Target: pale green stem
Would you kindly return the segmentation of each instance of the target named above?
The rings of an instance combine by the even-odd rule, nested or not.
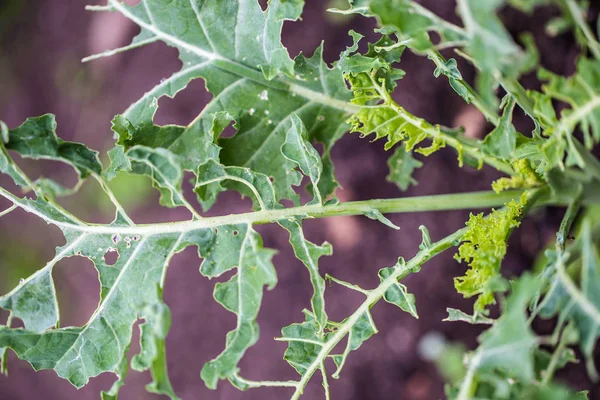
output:
[[[0,213],[0,217],[2,217],[8,214],[17,208],[17,205],[14,204],[8,208]]]
[[[583,13],[577,4],[574,0],[565,0],[565,2],[573,19],[580,30],[588,41],[588,46],[591,51],[596,59],[600,60],[600,44],[596,38],[588,25],[584,19]]]
[[[334,282],[349,289],[357,291],[365,295],[369,295],[369,291],[361,288],[360,286],[352,284],[339,280],[328,274],[325,275],[325,280]]]
[[[8,191],[0,187],[0,196],[4,197],[16,204],[24,210],[33,213],[47,222],[57,226],[83,232],[102,234],[129,234],[149,235],[167,233],[180,233],[232,224],[266,224],[294,217],[308,217],[317,218],[353,215],[364,215],[376,210],[382,213],[396,213],[457,210],[484,209],[501,206],[510,201],[518,199],[523,192],[519,190],[508,191],[497,194],[491,191],[425,196],[420,196],[390,199],[378,199],[349,202],[325,206],[317,204],[270,210],[263,210],[245,213],[203,218],[198,220],[151,224],[142,224],[134,226],[108,226],[104,225],[58,221],[50,218]]]
[[[463,47],[467,45],[469,43],[466,41],[458,40],[456,41],[449,41],[443,42],[435,46],[435,49],[439,51],[440,50],[442,50],[455,47]]]
[[[467,0],[457,0],[457,6],[465,27],[465,29],[469,34],[475,29],[476,23],[471,12],[471,10]]]
[[[322,383],[325,393],[325,398],[326,400],[330,400],[330,390],[328,381],[327,374],[324,363],[324,359],[323,361],[322,359],[320,367],[323,382]]]
[[[475,374],[479,365],[480,359],[480,353],[475,353],[469,363],[469,367],[465,376],[461,384],[457,400],[468,400],[472,399],[472,396],[476,389]]]
[[[0,353],[0,375],[3,375],[1,374],[7,375],[8,371],[7,361],[8,352],[8,348],[4,348]],[[11,311],[8,316],[5,326],[9,328],[11,327],[13,316]]]
[[[566,336],[564,331],[562,335],[558,345],[555,350],[548,366],[544,372],[543,379],[541,383],[544,387],[545,386],[551,383],[553,377],[559,362],[562,351],[567,347]]]
[[[559,262],[557,265],[557,275],[561,282],[564,288],[579,307],[579,309],[594,321],[595,326],[600,325],[600,311],[597,307],[577,286],[572,280],[568,274],[563,263]],[[598,376],[593,365],[593,358],[589,358],[586,362],[588,373],[592,381],[597,381],[599,377]]]
[[[564,252],[564,246],[574,221],[580,211],[583,197],[583,190],[580,190],[572,200],[569,205],[559,227],[557,234],[556,247],[559,252]]]
[[[251,388],[268,387],[296,387],[298,383],[297,381],[258,381],[248,380],[243,378],[236,374],[236,379]]]
[[[411,1],[411,7],[419,14],[427,17],[431,19],[436,21],[439,25],[444,27],[449,30],[451,30],[460,35],[468,35],[464,28],[447,21],[420,4],[415,1]]]
[[[596,324],[600,324],[600,310],[585,296],[571,279],[568,274],[562,262],[558,262],[557,265],[557,274],[565,289],[578,305],[582,311],[590,317]]]

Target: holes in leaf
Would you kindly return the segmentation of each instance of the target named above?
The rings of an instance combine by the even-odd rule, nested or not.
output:
[[[53,270],[53,275],[59,307],[60,323],[60,327],[71,326],[82,326],[87,322],[97,307],[100,300],[100,283],[98,277],[98,273],[91,260],[85,257],[79,256],[73,256],[59,261],[55,266]]]
[[[219,138],[229,138],[234,137],[237,131],[235,127],[233,126],[235,122],[232,122],[228,125],[227,125],[219,135]],[[249,116],[251,113],[249,109],[248,114]]]
[[[319,155],[323,156],[324,150],[324,144],[320,142],[316,141],[315,140],[312,144],[315,149],[316,149],[319,154]]]
[[[203,108],[211,99],[211,97],[207,90],[203,79],[194,79],[182,90],[175,97],[164,96],[159,101],[159,107],[156,113],[155,122],[160,125],[175,124],[181,125],[182,124],[186,125],[195,119],[198,113],[198,110]],[[171,76],[171,74],[180,69],[181,65],[177,66],[173,65],[173,72],[166,71],[161,73],[161,77],[156,80],[157,84],[160,79]],[[161,49],[161,57],[167,59],[171,56],[166,49]],[[188,68],[193,65],[184,64],[183,68]]]
[[[441,36],[436,32],[435,31],[431,31],[429,34],[431,42],[436,46],[440,44],[442,40]]]
[[[104,259],[106,264],[109,265],[114,265],[117,261],[119,257],[119,253],[117,249],[112,248],[108,248],[104,255]]]
[[[234,230],[233,233],[234,236],[238,236],[239,234],[240,233],[236,230]]]

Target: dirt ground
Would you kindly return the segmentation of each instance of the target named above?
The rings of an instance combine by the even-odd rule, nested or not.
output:
[[[179,68],[176,52],[159,43],[83,66],[79,61],[84,56],[124,44],[136,33],[135,27],[118,15],[86,13],[81,0],[28,1],[4,0],[0,3],[0,118],[13,128],[29,116],[56,113],[61,137],[82,142],[98,150],[107,150],[112,142],[110,120],[161,79]],[[469,310],[472,303],[454,292],[452,277],[463,274],[465,266],[453,260],[451,251],[425,264],[423,270],[404,281],[417,300],[418,320],[388,304],[379,304],[371,311],[380,332],[351,355],[339,381],[330,382],[334,399],[365,400],[427,400],[443,398],[443,384],[435,366],[421,359],[416,350],[421,336],[438,331],[448,340],[461,342],[473,349],[481,329],[464,324],[443,323],[447,306]],[[174,388],[183,399],[286,399],[286,389],[256,389],[243,394],[222,381],[217,392],[206,389],[198,375],[203,363],[217,355],[224,346],[225,334],[234,327],[234,317],[211,299],[213,284],[198,273],[200,261],[192,248],[175,257],[169,269],[164,297],[173,314],[173,325],[167,341],[168,366]],[[321,260],[321,271],[368,288],[378,284],[377,269],[393,265],[399,256],[409,258],[416,253],[421,238],[417,227],[424,223],[436,240],[461,227],[468,217],[468,211],[393,215],[389,218],[402,229],[397,232],[367,218],[345,217],[306,222],[306,236],[316,244],[326,240],[333,244],[334,255]],[[338,195],[345,201],[352,200],[486,190],[497,174],[490,170],[459,169],[453,150],[438,151],[415,175],[420,184],[403,193],[387,181],[386,153],[381,142],[371,143],[354,135],[346,135],[332,151],[338,178],[344,189]],[[302,320],[301,310],[309,306],[311,288],[305,268],[294,257],[286,237],[277,227],[259,227],[267,246],[280,250],[274,261],[280,278],[277,288],[266,293],[259,319],[262,337],[240,364],[242,374],[251,379],[295,379],[296,372],[281,359],[286,345],[272,340],[283,326]],[[462,102],[443,79],[434,79],[432,63],[406,52],[400,66],[408,73],[398,87],[396,99],[408,110],[433,122],[450,126],[465,125],[470,135],[481,136],[490,129],[478,112]],[[57,231],[20,212],[0,220],[0,242],[15,244],[0,246],[0,290],[5,293],[16,278],[9,273],[15,262],[27,272],[51,258],[54,246],[61,244]],[[350,42],[347,32],[350,28],[373,38],[373,22],[360,18],[337,20],[324,17],[327,1],[308,0],[303,22],[286,24],[284,41],[293,56],[302,50],[309,54],[325,39],[325,59],[331,63]],[[92,380],[88,386],[78,391],[49,371],[34,373],[28,365],[10,356],[10,377],[0,377],[0,400],[58,399],[97,399],[99,390],[109,388],[114,378],[106,374]],[[98,286],[91,263],[75,258],[60,262],[55,273],[61,303],[62,325],[83,324],[93,312],[98,298]],[[504,268],[506,277],[531,268],[538,250],[553,238],[563,211],[551,208],[529,217],[511,240]],[[577,50],[569,34],[551,40],[543,35],[543,24],[555,11],[544,8],[531,17],[509,9],[501,14],[514,35],[525,29],[533,29],[544,66],[559,73],[571,73]],[[162,99],[156,123],[189,123],[210,99],[201,81],[194,82],[174,100]],[[186,219],[185,211],[158,209],[156,193],[152,192],[143,200],[131,199],[135,221]],[[328,313],[335,320],[349,315],[362,298],[344,288],[334,286],[327,290]],[[65,205],[87,220],[107,221],[109,214],[86,202],[90,197],[81,196],[67,200]],[[143,390],[150,376],[131,371],[122,399],[155,399]],[[225,194],[210,214],[232,213],[249,208],[236,194]],[[52,163],[25,166],[34,175],[43,172],[72,183],[72,173]],[[557,376],[578,388],[590,387],[583,369],[578,367]],[[439,15],[450,16],[454,14],[454,2],[422,1]],[[317,379],[307,389],[305,399],[320,399],[323,393]],[[472,77],[473,70],[459,63],[463,76]],[[527,85],[535,85],[534,77],[526,77]],[[519,126],[528,127],[524,117]]]

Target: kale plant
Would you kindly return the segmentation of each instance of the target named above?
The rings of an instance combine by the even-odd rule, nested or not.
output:
[[[65,240],[51,260],[0,298],[0,307],[11,314],[0,330],[0,364],[6,373],[6,352],[10,350],[36,370],[50,369],[80,389],[97,375],[112,371],[118,378],[102,399],[116,399],[129,369],[151,372],[153,379],[147,391],[178,399],[167,374],[165,343],[170,324],[170,312],[161,295],[170,258],[187,247],[196,247],[202,260],[200,273],[210,279],[235,270],[227,281],[214,284],[214,299],[238,319],[220,355],[204,364],[200,376],[211,390],[223,379],[242,390],[266,386],[281,387],[281,397],[300,398],[309,380],[321,380],[326,400],[330,398],[329,380],[340,378],[347,358],[377,332],[370,309],[383,300],[418,318],[417,303],[402,280],[410,274],[419,273],[428,260],[449,249],[465,267],[464,276],[454,278],[457,292],[473,300],[473,311],[448,309],[448,321],[487,325],[477,348],[455,361],[445,389],[448,399],[586,399],[586,392],[575,392],[554,379],[555,372],[582,358],[592,381],[598,378],[593,352],[600,333],[600,257],[597,249],[600,227],[587,210],[599,201],[600,163],[592,151],[600,139],[600,43],[588,20],[587,2],[572,0],[457,0],[457,23],[441,18],[415,0],[357,0],[331,12],[376,18],[378,39],[360,51],[363,36],[351,30],[353,42],[332,66],[323,61],[321,46],[309,57],[301,54],[292,60],[281,41],[283,23],[301,18],[304,0],[270,0],[264,11],[257,0],[142,0],[134,7],[117,0],[109,0],[105,6],[87,6],[89,11],[119,13],[142,29],[127,46],[86,58],[90,61],[160,41],[177,49],[183,68],[158,84],[111,121],[116,143],[108,153],[109,166],[102,166],[97,153],[82,144],[60,140],[54,115],[34,116],[11,130],[1,122],[0,168],[21,190],[17,193],[0,187],[0,195],[12,204],[1,216],[19,208],[60,229]],[[486,212],[471,215],[464,228],[434,242],[425,226],[421,227],[422,242],[415,256],[379,270],[379,286],[368,289],[319,273],[319,259],[332,253],[331,244],[315,244],[306,239],[302,227],[305,219],[360,214],[397,229],[384,215],[389,213],[486,208]],[[412,174],[432,152],[454,150],[460,167],[480,169],[486,164],[505,176],[489,184],[492,191],[345,202],[338,201],[331,149],[342,136],[350,132],[385,141],[385,149],[391,150],[389,179],[403,190],[417,183]],[[273,288],[278,281],[272,261],[274,250],[264,247],[255,225],[276,224],[287,233],[295,255],[307,268],[313,293],[297,323],[282,328],[280,340],[289,344],[283,357],[299,374],[295,381],[247,380],[237,364],[259,337],[257,318],[264,290]],[[476,107],[494,128],[480,140],[413,115],[393,99],[398,80],[406,74],[399,68],[404,51],[428,58],[436,67],[433,78],[445,79],[460,98]],[[580,49],[573,76],[560,76],[542,68],[531,35],[515,41],[498,17],[499,8],[509,6],[528,12],[541,5],[554,7],[562,13],[548,24],[549,35],[572,30]],[[551,205],[566,210],[554,242],[545,252],[543,269],[514,278],[503,275],[502,262],[508,250],[507,240],[532,210]],[[61,259],[77,255],[93,261],[101,286],[100,303],[85,325],[61,327],[52,270]],[[165,207],[185,207],[189,212],[189,220],[139,225],[129,217],[106,182],[124,172],[149,176]],[[161,96],[173,97],[195,79],[203,79],[213,98],[188,126],[156,125],[153,120]],[[115,219],[111,224],[88,223],[61,207],[55,199],[74,192],[86,178],[96,180],[115,206]],[[31,180],[10,156],[57,160],[72,166],[80,181],[73,189],[46,178]],[[365,298],[357,309],[343,320],[330,320],[323,296],[328,282],[360,293]],[[252,212],[210,217],[203,215],[224,191],[235,191],[253,200]],[[462,77],[456,59],[441,55],[449,48],[477,70],[474,88]],[[533,320],[555,318],[553,335],[539,336],[532,328]],[[518,132],[513,123],[513,114],[523,111],[533,123],[533,132]],[[129,361],[127,355],[136,321],[140,321],[140,352]],[[196,199],[185,198],[182,187],[185,171],[193,173]],[[525,90],[521,77],[536,73],[542,90]],[[305,186],[312,200],[301,204],[298,187]],[[110,251],[118,252],[117,262],[110,266],[103,256]],[[232,137],[221,135],[231,123],[236,131]],[[440,363],[449,347],[433,355]],[[325,369],[327,359],[332,359],[337,369]],[[499,316],[490,311],[499,302]],[[24,327],[13,326],[18,318]]]

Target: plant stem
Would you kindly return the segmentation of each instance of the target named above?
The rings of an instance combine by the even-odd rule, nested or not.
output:
[[[235,379],[238,381],[246,385],[250,388],[269,387],[296,387],[298,383],[297,381],[255,381],[246,379],[236,374]]]
[[[559,252],[564,252],[564,246],[572,226],[572,225],[580,210],[583,196],[583,190],[580,190],[572,200],[568,207],[566,212],[560,224],[557,234],[556,247]]]
[[[469,363],[469,367],[466,374],[464,379],[461,384],[457,400],[470,400],[476,388],[475,383],[475,373],[479,365],[481,355],[478,353],[474,353],[473,357]]]
[[[303,217],[318,218],[338,216],[361,215],[377,210],[383,213],[398,213],[432,211],[483,209],[501,206],[511,200],[519,198],[523,191],[517,190],[508,191],[497,194],[491,191],[385,199],[378,199],[349,202],[323,206],[318,204],[268,210],[264,210],[245,213],[203,218],[201,220],[183,221],[168,223],[144,224],[133,226],[110,226],[94,224],[70,222],[55,219],[36,208],[30,203],[16,196],[0,187],[0,196],[4,197],[20,207],[25,211],[33,213],[47,222],[63,228],[73,229],[77,231],[101,234],[133,234],[148,235],[166,233],[184,232],[233,224],[265,224],[295,217]]]
[[[0,375],[7,375],[8,373],[7,360],[8,362],[8,348],[5,348],[0,350]],[[8,314],[7,320],[5,326],[9,328],[11,327],[13,317],[12,312]]]
[[[590,28],[584,19],[583,12],[582,14],[581,10],[574,0],[565,0],[568,9],[571,16],[580,30],[588,41],[588,46],[591,51],[596,59],[600,60],[600,45],[594,35]]]
[[[555,350],[548,366],[544,372],[544,376],[541,384],[545,386],[549,384],[553,377],[559,361],[562,352],[565,348],[567,344],[565,331],[564,330],[558,345]]]

